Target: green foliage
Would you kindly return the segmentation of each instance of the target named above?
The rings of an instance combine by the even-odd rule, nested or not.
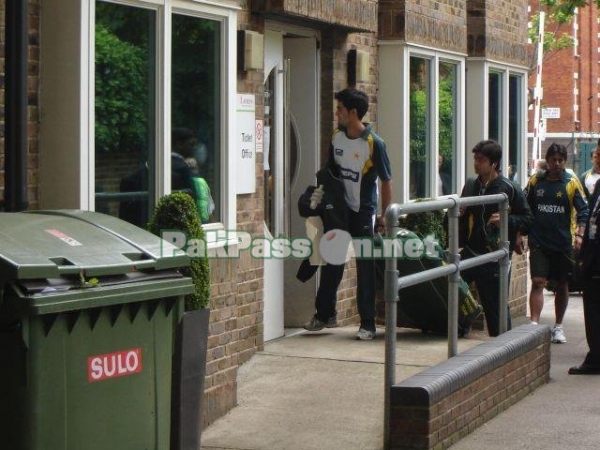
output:
[[[437,239],[443,248],[446,244],[446,232],[444,226],[444,219],[445,213],[441,210],[408,214],[399,218],[399,226],[419,234],[422,238],[433,234]],[[424,198],[414,200],[418,202],[432,199]]]
[[[422,163],[426,161],[427,153],[427,138],[426,134],[427,128],[427,93],[424,89],[416,90],[411,89],[410,96],[410,161],[414,163]]]
[[[540,10],[544,10],[546,13],[543,50],[545,59],[551,54],[557,51],[567,48],[571,48],[574,44],[573,39],[568,33],[563,32],[559,32],[560,25],[571,24],[576,8],[584,8],[594,4],[600,8],[600,0],[540,0]],[[529,38],[534,45],[538,43],[539,17],[539,13],[532,16],[532,26],[529,31]],[[530,71],[535,69],[536,64],[532,63]],[[536,61],[535,50],[533,61]]]
[[[594,0],[591,2],[587,0],[540,0],[540,5],[546,7],[547,11],[554,15],[556,19],[560,23],[566,23],[570,22],[575,12],[575,8],[583,8],[595,3],[600,8],[600,0]]]
[[[439,103],[438,107],[439,121],[439,152],[444,158],[444,163],[449,166],[444,168],[451,171],[450,165],[453,158],[454,141],[455,133],[455,119],[454,115],[456,98],[455,97],[455,81],[453,76],[449,73],[440,78],[439,87]]]
[[[149,231],[156,235],[160,236],[162,230],[178,230],[184,232],[188,239],[196,239],[205,240],[205,235],[194,200],[188,193],[176,192],[160,198],[148,226]],[[195,286],[194,293],[185,296],[185,309],[189,311],[203,308],[207,306],[210,298],[210,275],[207,257],[194,257],[191,261],[190,267],[182,270],[183,274],[192,278]]]
[[[95,65],[96,69],[95,90],[95,130],[96,148],[101,151],[139,151],[140,144],[147,141],[148,114],[148,86],[146,62],[147,58],[143,49],[120,39],[110,30],[102,24],[96,24],[96,58]]]
[[[213,50],[219,46],[218,37],[218,22],[211,20],[200,20],[194,17],[179,15],[173,15],[172,56],[172,104],[173,123],[196,131],[199,123],[213,123],[217,99],[214,93],[219,91],[219,81],[218,72],[214,69],[219,67],[219,52]]]
[[[426,62],[413,57],[411,64],[410,118],[410,162],[415,163],[426,163],[429,151],[427,135],[429,102],[427,80],[423,78],[426,72],[423,66]],[[452,65],[446,65],[442,63],[440,67],[440,78],[438,94],[439,134],[439,152],[449,164],[453,159],[455,129],[454,116],[456,99],[455,82]]]
[[[567,48],[571,48],[574,43],[572,36],[565,32],[559,32],[558,29],[562,24],[569,23],[573,17],[560,14],[549,13],[546,17],[544,35],[544,46],[543,44],[544,55]],[[539,17],[539,13],[532,17],[532,25],[528,32],[530,40],[534,45],[538,43]],[[546,31],[549,29],[555,29],[552,31]]]

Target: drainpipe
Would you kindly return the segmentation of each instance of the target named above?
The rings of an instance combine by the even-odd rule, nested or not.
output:
[[[28,151],[27,132],[28,120],[27,116],[28,46],[28,0],[7,0],[5,15],[5,66],[6,70],[5,79],[5,179],[5,211],[20,211],[28,209],[27,184],[27,155]]]

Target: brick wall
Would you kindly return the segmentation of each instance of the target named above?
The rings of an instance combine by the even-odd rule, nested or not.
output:
[[[225,413],[237,403],[236,391],[237,368],[263,347],[263,262],[244,256],[238,260],[211,260],[211,314],[206,386],[204,426]],[[347,87],[347,54],[350,49],[366,50],[370,55],[370,77],[368,82],[358,84],[357,88],[365,90],[371,98],[370,110],[365,119],[377,127],[377,33],[350,33],[342,28],[323,26],[323,16],[313,22],[301,22],[306,26],[321,27],[321,154],[324,161],[332,129],[335,125],[335,104],[333,93]],[[38,104],[39,80],[39,22],[40,0],[30,0],[29,95],[29,202],[32,209],[37,208],[38,196],[37,192],[39,116]],[[414,19],[414,26],[409,27],[415,40],[439,39],[439,45],[445,36],[456,36],[448,31],[454,26],[461,28],[463,0],[440,2],[423,2],[411,9]],[[262,154],[258,154],[256,162],[257,189],[254,194],[240,195],[237,199],[237,226],[255,236],[262,235],[264,188]],[[357,322],[355,295],[356,270],[352,261],[348,266],[339,293],[339,316],[342,324]],[[256,115],[260,118],[264,114],[262,92],[264,74],[260,71],[238,72],[238,92],[255,93],[257,103]],[[251,0],[240,0],[239,28],[264,32],[264,16],[253,13]],[[0,41],[0,107],[4,105],[4,29],[2,29]],[[0,198],[3,194],[4,116],[0,112]],[[425,16],[438,16],[444,14],[446,27],[436,32]],[[371,7],[375,1],[346,2],[346,6]],[[4,25],[5,0],[0,0],[0,26]],[[293,17],[278,17],[297,24],[298,14]],[[397,4],[404,2],[386,2]]]
[[[379,32],[382,39],[400,39],[412,44],[422,44],[428,47],[466,53],[466,0],[433,0],[413,1],[381,0],[379,11]]]
[[[299,18],[312,20],[328,26],[332,25],[372,32],[377,29],[377,6],[378,0],[347,0],[343,1],[337,0],[255,0],[250,3],[254,11],[268,12],[280,15],[282,14]]]
[[[527,0],[509,0],[497,2],[473,0],[467,2],[468,50],[469,56],[485,57],[492,60],[515,64],[524,65],[528,63],[527,40],[527,15],[523,12],[527,11]]]
[[[588,135],[593,141],[599,131],[600,115],[598,111],[600,105],[597,84],[600,73],[598,47],[600,43],[598,17],[598,8],[593,4],[580,9],[575,19],[578,27],[576,32],[577,46],[557,51],[545,53],[543,61],[542,82],[544,96],[541,102],[542,106],[561,108],[561,116],[557,119],[547,119],[546,133],[573,133],[584,138]],[[546,18],[546,32],[557,31],[558,35],[565,34],[573,36],[573,27],[570,23],[558,27]],[[533,107],[529,113],[529,131],[533,133],[533,124],[534,112]],[[533,69],[529,81],[529,86],[535,86],[536,73]],[[531,6],[532,13],[537,11],[537,1],[532,1]],[[560,143],[571,147],[569,138]],[[550,138],[542,144],[549,144],[556,138]]]
[[[39,196],[38,192],[39,142],[39,68],[40,22],[39,18],[40,10],[40,0],[29,0],[29,42],[28,49],[29,55],[28,78],[28,132],[29,136],[28,143],[27,169],[28,185],[28,200],[30,209],[37,209]],[[4,171],[5,155],[5,32],[5,12],[6,4],[5,0],[0,0],[0,199],[4,198],[5,175]]]
[[[390,427],[390,449],[397,450],[433,449],[438,450],[446,449],[541,386],[549,381],[550,359],[550,339],[548,326],[524,325],[415,375],[391,388]]]
[[[512,318],[525,317],[527,314],[528,296],[528,287],[527,289],[529,275],[528,256],[530,254],[518,255],[513,253],[511,261],[511,280],[509,288],[509,303],[511,315]]]

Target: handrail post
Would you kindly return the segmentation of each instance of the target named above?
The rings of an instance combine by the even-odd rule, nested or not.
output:
[[[385,305],[385,366],[384,389],[384,450],[389,448],[391,436],[390,429],[391,389],[396,380],[396,335],[397,311],[399,298],[398,293],[398,280],[397,259],[391,255],[387,255],[385,259],[384,295]],[[388,206],[385,215],[386,236],[391,239],[395,239],[395,234],[397,230],[398,219],[400,214],[400,206],[396,204]]]
[[[500,220],[500,247],[505,250],[506,255],[499,260],[499,281],[500,285],[499,294],[499,333],[501,334],[507,331],[508,311],[508,304],[510,265],[510,247],[508,235],[508,221],[509,207],[508,198],[505,193],[505,200],[499,204]]]
[[[458,219],[460,215],[459,203],[455,200],[455,205],[448,209],[448,263],[456,265],[456,271],[449,276],[448,289],[448,357],[454,357],[458,352],[458,314],[459,302],[458,295],[460,279],[459,262],[460,264],[459,243],[459,223]]]

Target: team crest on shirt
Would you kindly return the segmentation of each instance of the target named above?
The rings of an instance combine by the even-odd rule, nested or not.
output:
[[[561,191],[558,191],[556,194],[556,198],[560,198],[558,199],[562,198],[563,194]]]
[[[354,153],[353,157],[356,159],[360,159],[361,156],[360,151],[359,153],[358,151]]]
[[[336,155],[339,156],[343,156],[344,150],[340,148],[335,148],[335,150],[334,150]]]

